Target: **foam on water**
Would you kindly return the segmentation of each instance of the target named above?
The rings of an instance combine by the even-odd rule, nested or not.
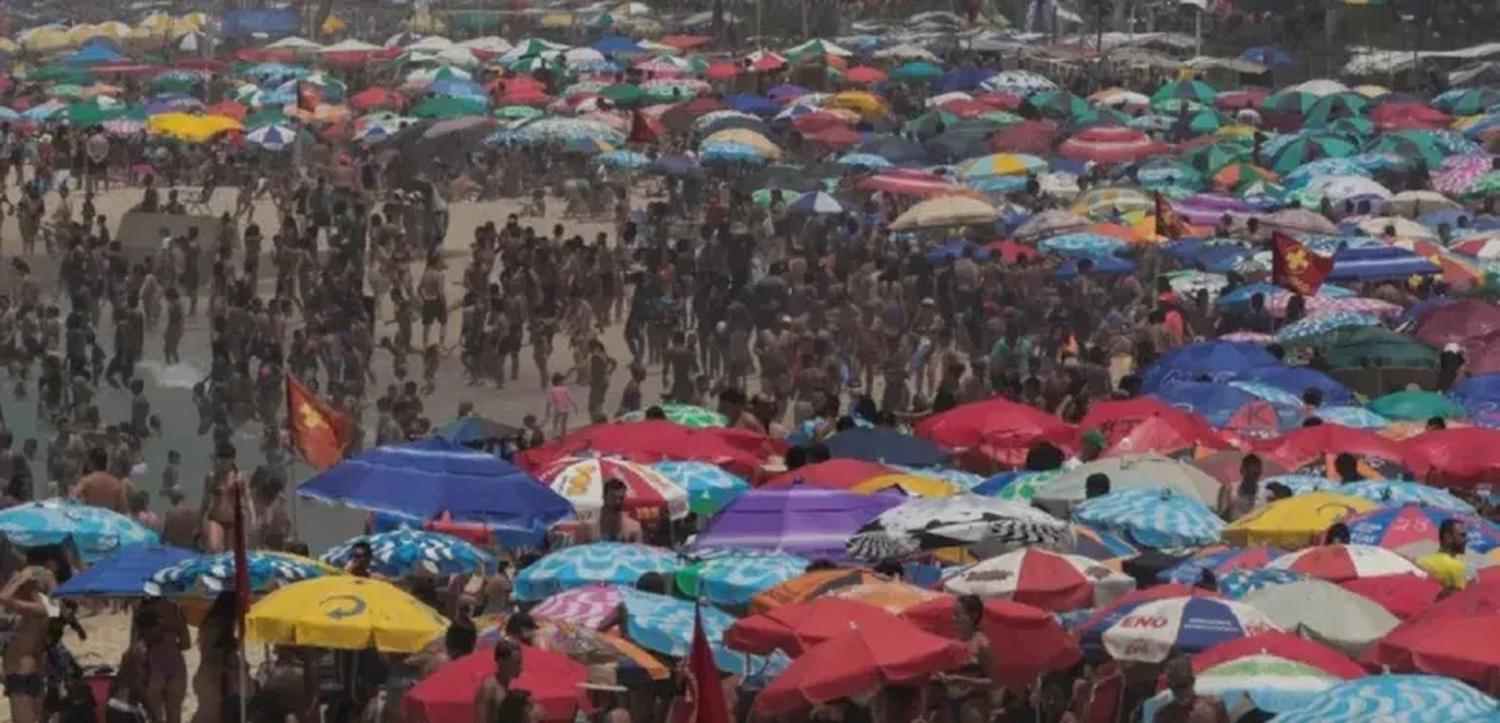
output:
[[[162,388],[181,389],[191,389],[194,385],[208,378],[208,367],[206,363],[193,360],[167,365],[157,360],[143,360],[138,363],[136,369],[137,374],[149,377],[151,385]]]

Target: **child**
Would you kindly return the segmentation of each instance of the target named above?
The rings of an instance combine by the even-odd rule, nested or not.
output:
[[[546,417],[551,420],[553,438],[559,438],[565,435],[567,431],[569,414],[574,411],[575,405],[570,389],[566,386],[564,374],[554,373],[551,378],[552,385],[547,394]]]
[[[529,449],[539,447],[545,443],[545,437],[541,425],[536,416],[532,414],[526,414],[523,418],[522,423],[525,431],[522,438],[524,448]]]
[[[163,493],[172,493],[178,490],[180,475],[181,455],[179,450],[169,450],[167,457],[167,464],[163,471],[161,485]]]

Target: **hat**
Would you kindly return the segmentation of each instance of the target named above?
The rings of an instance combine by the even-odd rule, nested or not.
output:
[[[1454,342],[1451,342],[1444,345],[1442,351],[1456,354],[1461,352],[1461,348],[1459,344]]]

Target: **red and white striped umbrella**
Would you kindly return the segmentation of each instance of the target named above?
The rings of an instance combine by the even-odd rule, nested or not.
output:
[[[1267,567],[1286,569],[1337,583],[1342,583],[1351,580],[1396,575],[1410,574],[1420,577],[1426,577],[1426,573],[1409,560],[1395,552],[1381,547],[1359,544],[1335,544],[1308,548],[1284,555],[1272,561]]]
[[[687,492],[664,475],[648,466],[613,457],[562,457],[553,461],[538,471],[537,477],[573,504],[580,522],[589,520],[603,508],[603,485],[609,479],[618,479],[626,485],[625,509],[638,519],[653,520],[665,513],[675,520],[688,514]]]
[[[1486,232],[1464,238],[1451,245],[1451,250],[1456,253],[1486,261],[1500,260],[1500,232]]]
[[[943,584],[947,591],[958,595],[973,594],[985,598],[1003,598],[1057,612],[1063,612],[1105,605],[1135,590],[1134,579],[1081,555],[1059,554],[1033,548],[1028,548],[979,562],[947,579]]]

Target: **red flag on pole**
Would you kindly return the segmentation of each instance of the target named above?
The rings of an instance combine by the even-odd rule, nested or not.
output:
[[[1154,192],[1154,199],[1157,235],[1170,239],[1176,239],[1193,235],[1192,229],[1175,211],[1167,200],[1158,192]]]
[[[292,446],[310,463],[321,471],[339,462],[352,439],[355,431],[352,418],[318,397],[295,378],[288,375],[286,385],[288,424]]]
[[[1334,263],[1332,258],[1316,254],[1311,251],[1297,239],[1276,231],[1273,235],[1273,283],[1296,293],[1304,295],[1314,295],[1333,269]]]
[[[324,95],[321,87],[314,83],[306,81],[299,81],[296,86],[297,92],[297,105],[299,109],[311,112],[324,103]]]
[[[641,111],[637,110],[632,115],[631,127],[628,139],[629,143],[651,144],[657,141],[663,133],[663,128],[660,122],[652,119]]]
[[[719,672],[703,627],[700,609],[695,608],[695,620],[693,642],[684,666],[685,681],[684,696],[674,710],[672,723],[730,723],[731,719],[726,700],[719,678]]]

